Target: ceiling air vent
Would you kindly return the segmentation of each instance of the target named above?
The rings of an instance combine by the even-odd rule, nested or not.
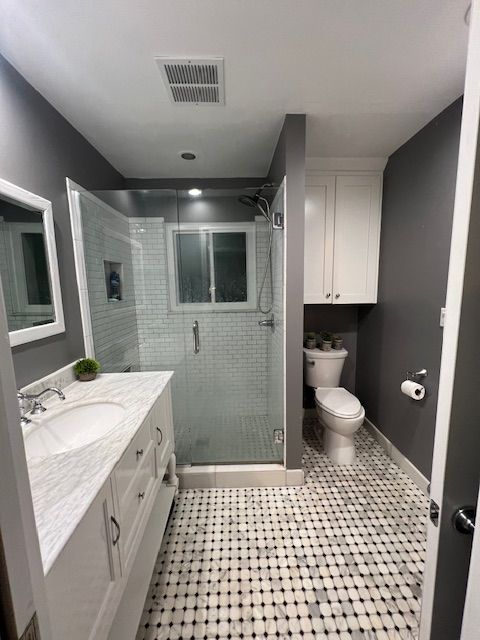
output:
[[[178,104],[211,105],[225,105],[224,82],[224,58],[207,58],[203,59],[187,58],[173,58],[157,57],[156,61],[159,67],[164,82],[172,102]]]

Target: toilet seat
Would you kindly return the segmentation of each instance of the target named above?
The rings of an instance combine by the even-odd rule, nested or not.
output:
[[[324,411],[336,417],[349,419],[358,417],[362,413],[363,409],[358,399],[343,387],[330,388],[318,387],[315,392],[315,396],[316,404],[320,406]]]

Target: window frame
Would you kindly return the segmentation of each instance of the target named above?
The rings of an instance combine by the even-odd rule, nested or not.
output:
[[[256,229],[255,222],[227,223],[166,223],[166,238],[170,311],[175,312],[188,311],[197,312],[221,312],[244,311],[255,311],[257,306],[256,257]],[[179,234],[195,233],[199,234],[204,233],[210,237],[207,245],[210,286],[215,296],[214,255],[212,237],[215,233],[237,233],[239,232],[245,233],[246,241],[247,300],[243,302],[219,302],[179,303],[179,267],[177,243],[176,239]]]

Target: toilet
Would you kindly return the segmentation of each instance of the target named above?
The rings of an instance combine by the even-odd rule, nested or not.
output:
[[[355,460],[355,453],[354,434],[364,422],[365,411],[356,397],[344,388],[339,386],[341,373],[348,353],[345,349],[326,351],[304,348],[304,365],[305,381],[308,386],[315,388],[315,398],[316,408],[320,423],[324,428],[323,440],[325,452],[334,463],[341,464],[352,464]]]

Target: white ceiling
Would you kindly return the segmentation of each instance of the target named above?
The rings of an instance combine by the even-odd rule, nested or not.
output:
[[[1,0],[0,40],[4,56],[126,177],[204,177],[265,176],[285,113],[307,113],[307,156],[387,156],[462,93],[468,30],[463,19],[469,0],[41,0]],[[226,106],[175,106],[169,102],[154,56],[224,56],[225,62]],[[179,151],[194,150],[199,158],[192,163],[179,159]]]

